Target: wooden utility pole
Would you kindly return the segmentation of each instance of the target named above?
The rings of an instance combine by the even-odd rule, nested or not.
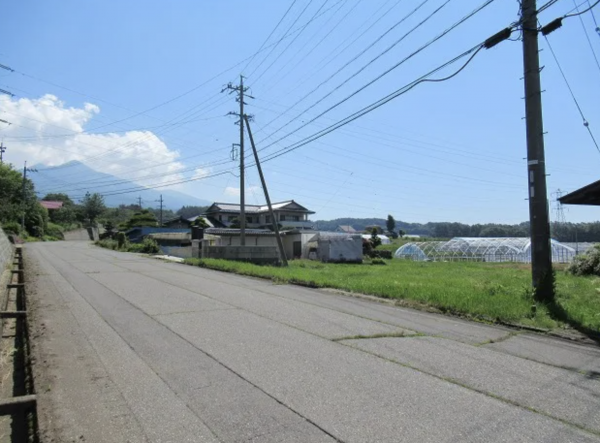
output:
[[[280,258],[283,266],[289,266],[283,245],[280,234],[277,220],[275,219],[275,215],[273,211],[272,206],[265,179],[262,170],[257,152],[250,127],[248,116],[244,115],[244,120],[246,124],[256,164],[264,192],[270,215],[273,225],[277,241],[280,254]]]
[[[521,0],[521,15],[523,35],[524,82],[526,117],[527,156],[531,246],[532,274],[532,282],[537,300],[552,301],[554,297],[550,236],[550,229],[548,209],[544,146],[539,56],[536,0]]]

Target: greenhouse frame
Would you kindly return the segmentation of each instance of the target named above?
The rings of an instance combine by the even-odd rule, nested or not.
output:
[[[492,262],[508,262],[531,263],[531,243],[530,238],[513,237],[501,238],[483,237],[479,238],[463,237],[457,237],[447,241],[412,242],[400,247],[394,254],[394,258],[418,261],[469,261]],[[568,263],[579,253],[575,248],[563,244],[551,239],[552,263]]]

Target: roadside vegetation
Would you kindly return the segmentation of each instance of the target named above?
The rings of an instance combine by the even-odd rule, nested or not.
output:
[[[300,260],[291,261],[289,268],[253,265],[249,263],[210,259],[186,259],[186,264],[224,271],[270,279],[277,283],[290,283],[319,288],[329,288],[392,299],[402,305],[434,310],[479,320],[553,329],[566,326],[565,322],[596,333],[600,333],[600,278],[574,276],[559,270],[556,276],[556,306],[549,306],[535,302],[532,294],[530,266],[521,264],[505,263],[457,262],[418,262],[399,260],[385,260],[386,266],[373,266],[368,260],[363,264],[337,264]],[[557,309],[563,313],[563,321],[557,318]]]
[[[156,241],[150,238],[146,238],[140,243],[130,243],[123,233],[117,233],[116,239],[110,238],[103,239],[95,242],[95,245],[108,249],[124,252],[129,252],[149,254],[157,254],[160,250]]]

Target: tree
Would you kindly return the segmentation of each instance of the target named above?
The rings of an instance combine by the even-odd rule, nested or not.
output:
[[[398,232],[399,237],[402,238],[406,235],[406,232],[403,230],[401,228]]]
[[[39,204],[35,195],[35,190],[33,182],[29,179],[23,180],[22,173],[13,169],[12,165],[2,164],[0,167],[0,223],[4,224],[9,223],[21,223],[21,219],[24,213],[25,228],[31,234],[42,236],[47,226],[48,218],[47,210]]]
[[[192,224],[192,225],[203,229],[211,227],[209,225],[203,217],[199,217],[197,218],[196,218]]]
[[[392,215],[388,215],[386,223],[386,225],[388,232],[394,232],[396,226],[396,222],[393,216]]]
[[[369,240],[373,249],[375,249],[379,246],[380,246],[382,242],[380,238],[378,236],[378,232],[377,228],[374,227],[372,230],[371,234],[371,238]]]
[[[208,207],[204,206],[183,206],[182,208],[177,211],[176,210],[176,214],[184,218],[188,219],[193,217],[204,213]]]
[[[239,219],[237,217],[232,220],[231,221],[229,227],[230,228],[238,229],[242,227],[241,226]]]
[[[106,209],[103,196],[97,193],[91,194],[87,192],[82,202],[82,214],[84,219],[88,221],[91,225],[95,224],[97,218],[103,214]]]
[[[128,229],[135,227],[142,227],[146,226],[155,227],[158,225],[157,219],[153,213],[148,210],[143,210],[138,212],[137,212],[125,223],[125,227]]]

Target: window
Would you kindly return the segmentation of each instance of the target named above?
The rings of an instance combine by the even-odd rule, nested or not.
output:
[[[279,217],[280,221],[284,221],[286,220],[286,216],[283,214],[282,213]]]
[[[249,223],[253,223],[253,218],[251,216],[247,216],[246,218],[246,222]]]
[[[293,221],[300,221],[300,216],[296,216],[298,215],[292,217]]]
[[[266,219],[266,223],[271,223],[271,216],[269,215],[267,215],[265,221]]]

